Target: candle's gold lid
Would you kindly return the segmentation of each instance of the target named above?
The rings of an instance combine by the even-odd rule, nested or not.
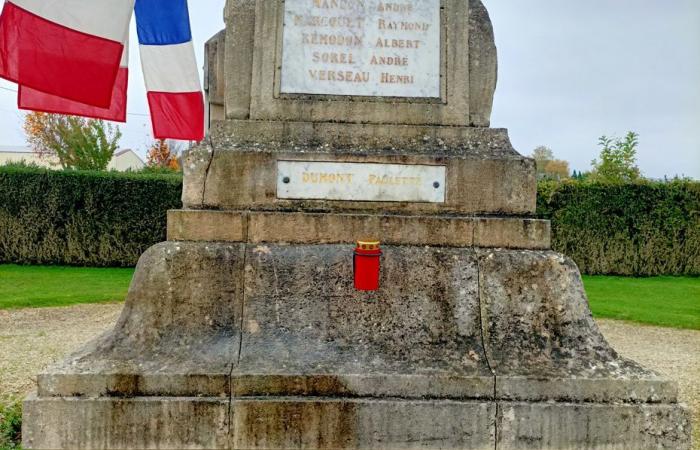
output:
[[[381,242],[377,240],[361,240],[357,242],[358,249],[359,248],[363,250],[375,250],[379,249]]]

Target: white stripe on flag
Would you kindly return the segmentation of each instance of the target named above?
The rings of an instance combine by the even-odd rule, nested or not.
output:
[[[119,42],[123,42],[127,34],[135,0],[10,0],[13,4],[49,21],[77,31]]]
[[[129,50],[130,44],[129,33],[127,29],[127,33],[125,38],[123,42],[124,48],[121,59],[120,64],[120,68],[128,68],[129,62]]]
[[[184,93],[201,91],[199,76],[193,45],[191,41],[183,44],[171,45],[140,45],[140,53],[147,92]]]

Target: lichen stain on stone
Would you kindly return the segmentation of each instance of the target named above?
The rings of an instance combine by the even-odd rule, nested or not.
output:
[[[287,449],[298,448],[338,449],[357,448],[357,433],[358,421],[356,404],[349,402],[332,402],[310,401],[293,403],[289,402],[262,402],[246,402],[238,413],[235,430],[237,448],[283,448]]]
[[[252,320],[248,320],[247,324],[246,331],[253,334],[256,334],[260,332],[260,327],[257,321],[250,319]]]
[[[259,246],[258,246],[253,249],[253,253],[260,255],[270,255],[271,251],[269,247],[267,246],[261,245]]]

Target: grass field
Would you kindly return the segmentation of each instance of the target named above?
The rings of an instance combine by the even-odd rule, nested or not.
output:
[[[668,327],[693,329],[700,330],[700,278],[676,277],[633,278],[605,276],[584,276],[584,283],[594,316],[599,317],[617,319]]]
[[[663,277],[645,278],[633,278],[602,276],[585,276],[584,281],[594,315],[598,317],[618,319],[668,327],[700,329],[700,278]],[[32,307],[61,306],[82,303],[124,300],[134,269],[84,268],[0,265],[0,309]]]
[[[125,298],[134,269],[91,268],[0,265],[0,309],[35,307],[64,306],[82,303],[94,303],[106,301],[119,301]]]

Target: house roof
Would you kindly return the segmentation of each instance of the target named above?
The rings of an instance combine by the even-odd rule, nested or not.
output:
[[[0,152],[7,153],[32,153],[32,149],[31,148],[27,146],[15,145],[0,145]]]
[[[145,164],[143,160],[136,152],[131,149],[125,149],[118,151],[113,155],[113,159],[115,159],[126,154],[130,153],[140,161]]]

